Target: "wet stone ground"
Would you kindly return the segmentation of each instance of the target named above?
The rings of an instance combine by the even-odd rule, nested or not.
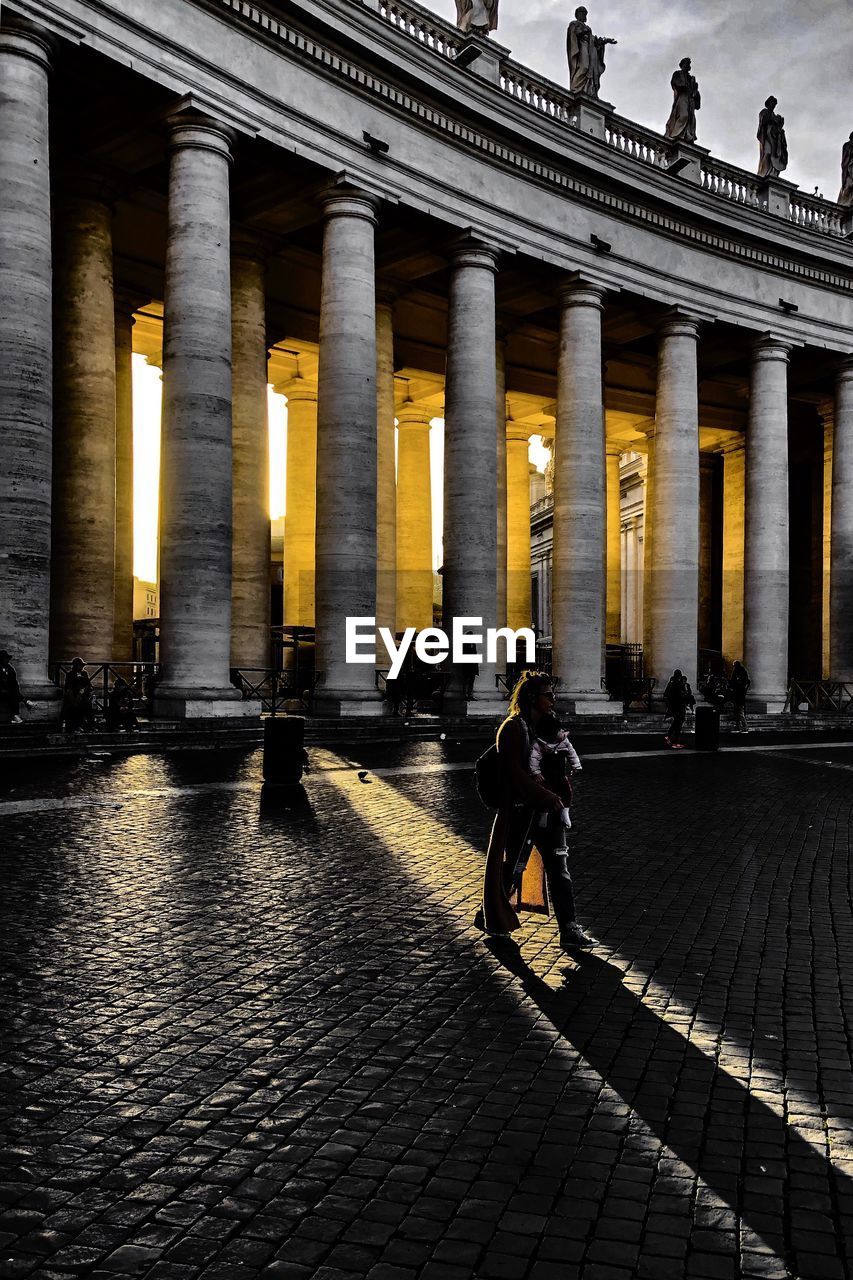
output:
[[[760,1277],[850,1278],[853,1252],[853,1177],[851,828],[853,749],[588,759],[577,799],[572,859],[582,919],[601,944],[576,961],[560,953],[551,921],[529,918],[515,946],[486,941],[473,928],[488,824],[465,766],[476,746],[425,743],[316,753],[306,810],[288,810],[261,793],[258,754],[100,758],[7,771],[0,792],[3,883],[0,1000],[4,1030],[0,1278],[143,1277],[147,1280],[603,1280]]]

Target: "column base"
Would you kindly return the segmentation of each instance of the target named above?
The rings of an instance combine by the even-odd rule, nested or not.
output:
[[[60,721],[62,705],[62,690],[50,682],[37,685],[28,682],[22,691],[23,697],[20,713],[25,723],[30,722],[47,723]]]
[[[604,715],[611,704],[608,694],[603,691],[583,691],[559,690],[556,699],[559,712],[576,716],[583,716]],[[621,718],[621,707],[617,702],[612,714]]]
[[[506,718],[508,702],[499,696],[484,696],[469,699],[445,695],[442,706],[442,715],[455,717],[478,718],[485,719]]]
[[[325,716],[337,718],[357,718],[380,717],[389,714],[389,707],[378,691],[370,692],[328,688],[316,688],[312,702],[312,715],[321,717]]]
[[[207,719],[237,719],[260,718],[260,702],[243,700],[238,690],[230,687],[211,689],[191,689],[178,687],[158,686],[154,696],[154,718],[162,720]]]
[[[781,715],[785,710],[787,699],[787,691],[774,693],[749,695],[746,708],[747,714],[770,715]]]

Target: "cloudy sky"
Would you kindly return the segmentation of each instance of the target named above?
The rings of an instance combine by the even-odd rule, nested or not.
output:
[[[853,0],[618,0],[586,0],[591,28],[598,35],[615,37],[620,45],[609,50],[601,94],[620,114],[662,132],[671,104],[670,76],[682,57],[691,56],[702,95],[698,142],[717,157],[753,171],[757,166],[757,114],[771,93],[780,100],[778,110],[785,118],[791,160],[785,176],[811,194],[816,185],[825,196],[835,199],[840,185],[841,146],[853,130]],[[565,29],[579,0],[500,0],[499,42],[511,49],[513,58],[558,83],[566,85]],[[442,16],[455,22],[455,0],[420,0]]]

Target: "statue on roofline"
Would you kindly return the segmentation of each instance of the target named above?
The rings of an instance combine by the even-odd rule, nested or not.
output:
[[[842,184],[837,203],[846,207],[853,207],[853,133],[851,133],[849,139],[843,146],[841,167],[842,173]]]
[[[671,84],[674,99],[672,109],[665,130],[665,136],[671,141],[694,143],[697,137],[696,112],[701,106],[701,98],[697,80],[691,73],[692,64],[690,57],[681,59],[678,69],[671,76]]]
[[[570,76],[570,91],[593,98],[598,99],[601,76],[605,69],[604,52],[606,45],[618,43],[614,38],[595,37],[587,22],[588,10],[582,6],[575,10],[575,17],[567,29],[567,52]]]
[[[778,104],[777,99],[772,96],[767,99],[759,116],[757,137],[759,144],[759,161],[758,176],[762,178],[774,178],[779,176],[788,165],[788,153],[786,136],[784,126],[784,117],[776,114],[775,109]]]
[[[457,18],[457,27],[466,34],[488,35],[490,31],[496,30],[498,25],[498,8],[499,0],[456,0]]]

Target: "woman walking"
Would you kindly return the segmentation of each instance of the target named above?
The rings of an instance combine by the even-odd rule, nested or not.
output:
[[[573,885],[568,869],[563,825],[560,814],[565,804],[564,798],[539,783],[530,772],[530,758],[538,724],[546,717],[553,716],[554,694],[549,675],[525,670],[513,690],[507,716],[498,731],[496,742],[502,801],[492,827],[485,867],[482,908],[474,921],[490,935],[507,936],[520,927],[519,916],[509,897],[515,891],[519,906],[544,912],[550,899],[560,932],[560,946],[567,951],[594,945],[594,939],[588,936],[577,922]],[[535,855],[527,861],[532,823],[537,812],[555,816],[544,828],[535,827]]]

